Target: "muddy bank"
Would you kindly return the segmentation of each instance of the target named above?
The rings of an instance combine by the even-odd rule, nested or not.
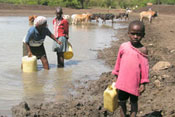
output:
[[[165,117],[175,117],[175,96],[174,98],[175,92],[175,76],[174,72],[175,70],[174,66],[175,62],[174,60],[175,56],[175,51],[174,42],[175,44],[174,36],[175,24],[173,10],[167,10],[172,11],[172,15],[170,15],[164,11],[165,12],[161,14],[157,18],[153,19],[152,24],[149,24],[147,20],[144,20],[146,27],[146,35],[143,41],[144,45],[148,48],[149,52],[150,78],[151,82],[147,85],[146,90],[139,98],[139,109],[138,116],[146,116]],[[75,81],[80,84],[77,88],[74,85],[68,86],[73,89],[78,93],[74,96],[70,94],[68,98],[63,102],[52,102],[32,105],[27,102],[22,102],[18,105],[17,105],[12,108],[13,116],[19,117],[32,116],[30,117],[36,116],[51,117],[49,116],[62,117],[62,116],[69,117],[75,116],[78,117],[98,117],[96,116],[103,117],[107,116],[110,117],[119,117],[119,108],[113,113],[106,111],[103,107],[103,92],[109,84],[111,84],[115,79],[113,75],[112,76],[110,71],[109,73],[102,73],[98,81],[85,81],[87,82]],[[113,42],[110,48],[107,48],[101,51],[99,51],[98,56],[99,59],[104,59],[106,62],[106,64],[113,68],[115,63],[117,52],[120,44],[123,42],[128,40],[127,29],[123,29],[118,31],[116,35],[119,39],[119,41]],[[163,69],[158,68],[158,70],[153,69],[155,65],[158,61],[169,62],[170,64],[169,66],[164,64]],[[131,20],[138,19],[138,13],[137,12],[130,14],[130,20],[123,22],[128,24]]]

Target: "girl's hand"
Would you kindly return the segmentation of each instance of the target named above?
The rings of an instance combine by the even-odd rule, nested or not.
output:
[[[139,88],[139,92],[140,94],[144,92],[145,88],[145,85],[143,84],[141,84]]]
[[[115,82],[117,81],[118,75],[114,75],[114,77],[112,81]],[[112,72],[111,74],[113,75]]]
[[[32,57],[32,53],[30,52],[28,52],[28,57]]]

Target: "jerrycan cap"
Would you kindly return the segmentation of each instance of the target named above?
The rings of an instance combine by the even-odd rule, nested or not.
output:
[[[112,85],[109,85],[108,88],[109,90],[113,90],[113,89]]]

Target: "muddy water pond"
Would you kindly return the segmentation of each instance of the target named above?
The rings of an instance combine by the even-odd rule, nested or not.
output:
[[[40,61],[38,61],[38,71],[34,73],[23,73],[20,68],[22,56],[22,40],[26,33],[29,28],[28,21],[28,17],[0,17],[0,45],[1,43],[0,52],[0,61],[1,65],[0,70],[0,114],[10,115],[10,111],[11,107],[18,104],[22,101],[26,101],[30,103],[35,103],[53,101],[60,101],[66,97],[66,96],[71,90],[67,88],[67,85],[77,80],[81,80],[85,81],[98,79],[99,75],[103,72],[107,72],[112,69],[104,65],[104,61],[97,59],[97,51],[105,48],[109,47],[112,41],[118,39],[115,37],[116,29],[126,27],[122,24],[115,23],[112,28],[110,21],[105,24],[97,24],[94,22],[88,25],[70,25],[69,29],[70,31],[70,40],[69,40],[73,47],[74,54],[73,58],[69,60],[65,60],[65,68],[57,68],[57,63],[56,54],[52,50],[52,45],[53,41],[48,36],[44,43],[50,67],[49,71],[43,69]],[[53,28],[52,21],[53,17],[47,17],[49,29],[53,32]]]

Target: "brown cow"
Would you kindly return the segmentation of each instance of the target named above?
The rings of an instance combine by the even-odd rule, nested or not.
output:
[[[28,17],[29,21],[29,25],[32,26],[34,22],[34,19],[38,16],[35,15],[30,16]]]
[[[140,14],[140,21],[143,21],[143,18],[148,18],[150,23],[152,22],[152,18],[157,16],[157,11],[147,10],[149,11],[142,11]]]

